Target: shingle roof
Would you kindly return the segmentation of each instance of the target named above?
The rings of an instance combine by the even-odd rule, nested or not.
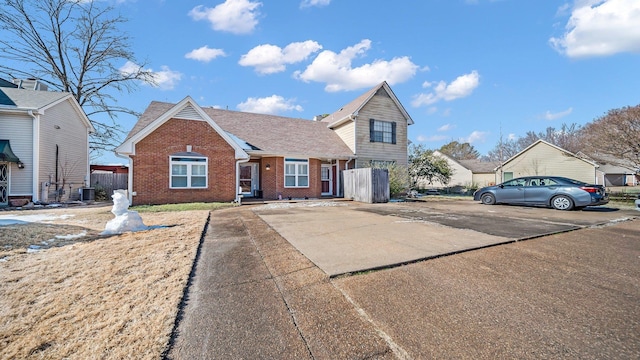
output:
[[[379,84],[342,107],[335,112],[320,120],[330,127],[334,124],[339,122],[350,115],[357,115],[358,112],[368,101],[372,97],[382,88],[384,87],[385,89],[394,100],[398,106],[400,111],[404,114],[407,119],[408,125],[413,124],[413,121],[395,95],[386,82],[384,81]]]
[[[498,162],[493,162],[483,161],[476,159],[472,159],[468,160],[457,160],[458,164],[459,163],[467,169],[471,170],[474,173],[494,173],[495,168],[501,164]]]
[[[208,116],[226,132],[254,147],[254,149],[244,149],[249,153],[253,153],[269,155],[292,155],[328,158],[345,158],[353,155],[353,153],[334,131],[330,130],[325,123],[302,119],[218,109],[206,107],[203,109]],[[129,139],[173,108],[176,104],[153,101],[141,116],[127,137]]]
[[[40,109],[70,95],[70,93],[62,92],[49,91],[31,90],[6,87],[0,87],[0,99],[4,99],[4,102],[0,103],[1,105],[14,106],[19,109]]]

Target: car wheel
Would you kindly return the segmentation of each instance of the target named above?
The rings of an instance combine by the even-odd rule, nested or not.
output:
[[[572,199],[567,196],[563,195],[558,195],[551,200],[551,204],[554,209],[568,211],[566,210],[571,210],[574,206]]]
[[[489,193],[488,193],[481,195],[481,200],[482,204],[487,205],[494,205],[496,201],[494,195]]]

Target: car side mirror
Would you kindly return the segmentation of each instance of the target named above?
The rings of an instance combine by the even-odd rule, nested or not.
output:
[[[500,188],[504,188],[504,186],[505,185],[502,184],[498,185]]]

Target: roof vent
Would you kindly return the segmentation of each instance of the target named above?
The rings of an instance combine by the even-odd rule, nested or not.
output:
[[[35,90],[44,91],[48,91],[48,86],[38,79],[33,78],[29,78],[27,79],[13,79],[13,83],[17,85],[18,85],[18,87],[22,89]]]

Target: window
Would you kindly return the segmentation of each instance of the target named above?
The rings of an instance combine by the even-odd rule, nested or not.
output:
[[[372,119],[370,119],[370,142],[380,142],[387,143],[396,144],[396,123],[394,122],[383,121]]]
[[[301,159],[285,158],[285,187],[309,187],[309,163],[308,159]]]
[[[170,184],[170,188],[207,188],[207,171],[208,163],[207,158],[193,157],[170,157],[170,168],[171,173]]]

